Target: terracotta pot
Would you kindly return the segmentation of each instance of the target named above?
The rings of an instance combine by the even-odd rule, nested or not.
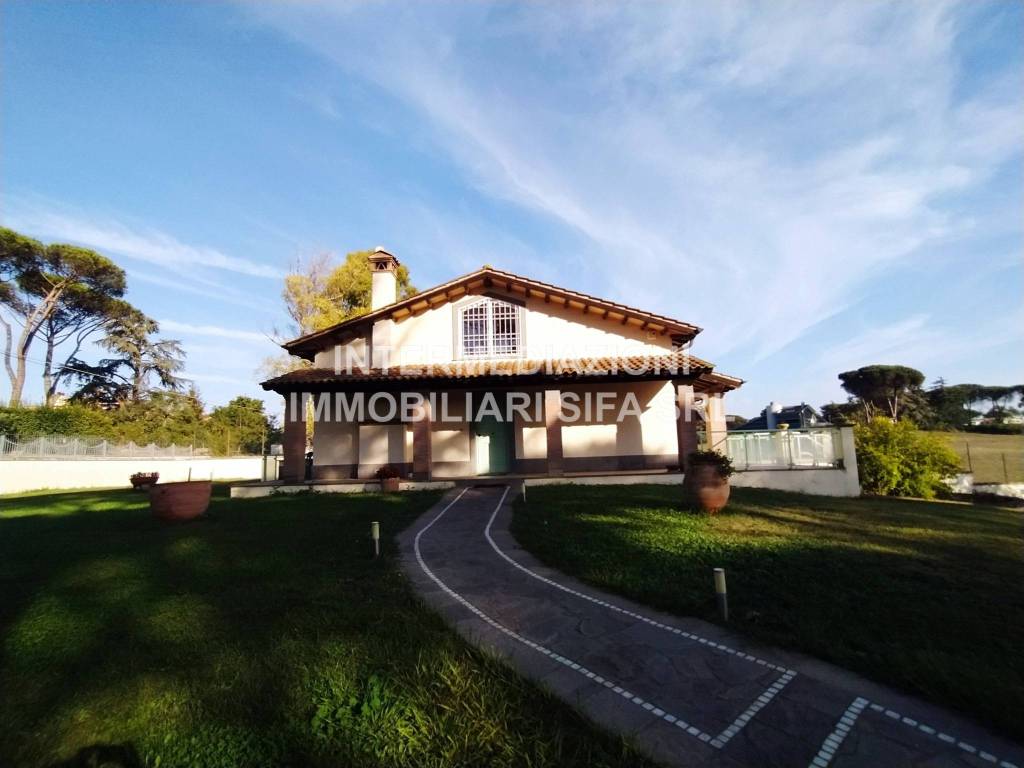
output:
[[[395,492],[399,491],[400,478],[396,477],[391,478],[382,478],[381,480],[382,492]]]
[[[725,507],[730,495],[730,486],[727,478],[723,478],[714,465],[696,463],[691,466],[684,476],[683,487],[684,500],[692,509],[697,507],[710,514],[715,514]]]
[[[169,521],[191,520],[203,514],[207,509],[211,500],[212,488],[212,481],[190,481],[157,484],[150,487],[149,496],[151,512],[159,519]]]

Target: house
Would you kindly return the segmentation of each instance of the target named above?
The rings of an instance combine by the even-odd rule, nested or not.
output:
[[[743,380],[714,371],[712,364],[689,354],[690,344],[701,329],[685,322],[488,267],[398,301],[395,256],[379,247],[371,256],[373,309],[367,314],[282,344],[287,351],[312,365],[263,382],[264,389],[282,394],[286,401],[282,481],[301,480],[306,439],[304,416],[308,406],[314,411],[312,479],[324,482],[371,477],[386,464],[417,480],[517,474],[549,474],[664,469],[682,466],[688,453],[698,447],[698,429],[714,444],[725,440],[724,394],[740,386]]]
[[[738,429],[747,430],[770,430],[777,429],[784,424],[791,429],[799,429],[823,426],[829,426],[829,422],[821,417],[819,413],[812,407],[804,403],[791,406],[785,406],[772,402],[756,417],[747,421]]]

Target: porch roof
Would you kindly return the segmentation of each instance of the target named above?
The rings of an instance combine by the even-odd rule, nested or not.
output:
[[[713,372],[713,364],[682,351],[660,355],[612,356],[586,358],[533,360],[523,359],[477,360],[430,364],[408,364],[397,366],[344,370],[317,368],[302,368],[265,381],[261,385],[265,390],[283,392],[307,389],[328,390],[358,389],[369,386],[376,388],[414,383],[434,385],[471,386],[587,381],[619,382],[681,379],[691,381],[698,391],[726,391],[738,388],[744,382],[740,379]]]

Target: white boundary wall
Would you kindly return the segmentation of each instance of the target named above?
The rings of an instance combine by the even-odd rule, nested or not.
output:
[[[188,479],[190,470],[192,480],[212,479],[218,480],[262,479],[263,461],[262,456],[239,456],[241,457],[172,459],[148,458],[114,459],[17,459],[0,461],[0,494],[4,494],[47,489],[97,488],[110,487],[130,487],[130,475],[139,472],[159,472],[161,482],[183,481]]]
[[[730,479],[730,484],[734,487],[751,487],[787,491],[815,495],[846,497],[858,497],[861,491],[855,464],[851,473],[850,469],[836,468],[777,470],[753,470],[734,473]]]

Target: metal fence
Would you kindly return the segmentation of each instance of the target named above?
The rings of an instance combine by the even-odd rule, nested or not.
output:
[[[725,452],[738,470],[809,468],[832,468],[842,466],[842,442],[839,427],[753,431],[728,431],[726,439]]]
[[[26,440],[14,440],[0,434],[0,460],[52,458],[132,458],[139,457],[182,458],[209,455],[209,449],[178,445],[160,446],[153,443],[146,445],[140,445],[133,442],[119,443],[100,438],[57,436],[43,436]]]

